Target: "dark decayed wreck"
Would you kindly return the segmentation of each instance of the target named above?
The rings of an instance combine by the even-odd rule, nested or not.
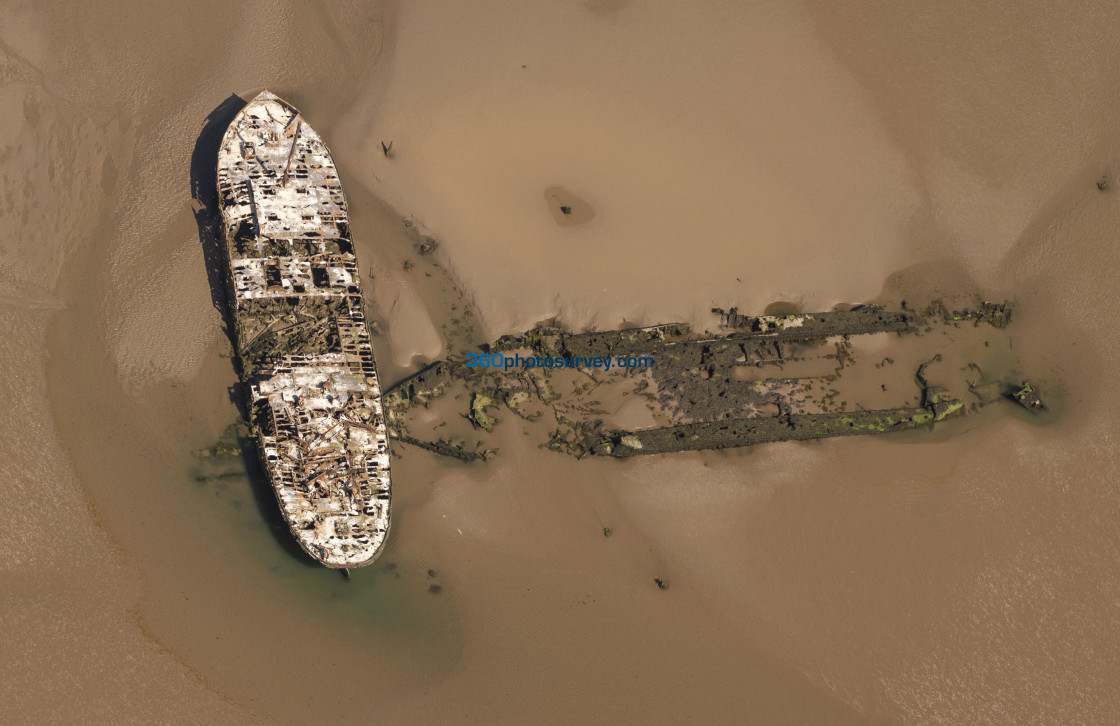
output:
[[[539,420],[546,423],[547,448],[581,458],[590,455],[619,457],[738,447],[773,442],[889,433],[925,428],[1009,397],[1035,413],[1046,409],[1031,384],[1009,388],[996,358],[982,353],[1011,320],[1008,304],[979,301],[974,307],[952,311],[938,299],[923,310],[891,311],[872,305],[815,313],[751,316],[713,308],[720,317],[719,332],[697,331],[683,323],[575,334],[549,323],[518,335],[504,336],[486,347],[481,366],[470,366],[465,355],[453,354],[399,383],[385,394],[385,404],[390,436],[440,454],[468,461],[487,460],[498,452],[486,441],[504,408],[525,428]],[[410,411],[417,406],[428,408],[448,398],[470,404],[461,415],[486,442],[467,432],[454,433],[441,416],[410,420]],[[896,361],[883,349],[878,354],[857,352],[852,339],[877,334],[892,335],[889,351],[917,363],[911,381],[887,373]],[[622,428],[610,414],[628,397],[640,399],[653,414],[638,428]],[[931,334],[939,334],[934,346],[945,346],[944,332],[966,335],[960,329],[971,330],[972,355],[947,347],[951,364],[929,349]],[[564,361],[622,359],[646,361],[642,368],[572,370]],[[892,407],[880,407],[870,390],[887,392],[889,380],[892,392],[901,381],[905,397]],[[876,369],[853,382],[841,381],[858,357]],[[976,398],[970,402],[954,397],[948,388],[926,379],[932,365],[939,380]],[[509,366],[522,355],[537,357],[546,367]],[[991,366],[987,372],[967,358],[974,354]]]
[[[293,107],[266,90],[251,101],[228,126],[219,151],[217,183],[229,261],[228,282],[241,376],[248,391],[248,406],[257,448],[285,518],[302,548],[328,568],[353,568],[371,563],[383,548],[390,526],[390,461],[381,398],[344,197],[337,171],[326,144]]]

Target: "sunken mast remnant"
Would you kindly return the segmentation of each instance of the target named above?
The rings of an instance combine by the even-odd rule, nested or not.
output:
[[[303,549],[327,567],[350,568],[372,563],[383,547],[390,527],[390,491],[389,452],[378,381],[342,188],[327,145],[292,106],[265,90],[242,109],[226,131],[219,153],[217,183],[230,267],[228,278],[242,380],[247,384],[250,412],[259,452],[287,522]]]

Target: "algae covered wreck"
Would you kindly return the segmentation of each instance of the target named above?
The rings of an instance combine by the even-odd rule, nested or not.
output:
[[[327,567],[350,568],[372,563],[384,546],[390,526],[390,461],[381,398],[343,190],[327,145],[291,105],[265,90],[244,107],[227,128],[219,150],[217,187],[229,263],[227,279],[242,379],[247,389],[249,412],[260,456],[285,518],[302,548]]]
[[[814,313],[750,316],[715,308],[719,321],[714,331],[694,329],[685,322],[578,334],[548,323],[519,335],[504,336],[486,347],[484,355],[452,355],[405,380],[387,392],[385,402],[391,436],[437,453],[465,460],[489,459],[495,452],[490,435],[503,409],[546,437],[545,447],[581,458],[590,455],[618,457],[740,447],[773,442],[891,433],[925,428],[1009,397],[1035,412],[1043,405],[1010,388],[995,350],[1008,342],[1001,337],[1012,316],[1008,304],[979,301],[960,310],[950,310],[938,299],[925,308],[890,311],[874,304]],[[448,398],[470,403],[463,417],[475,430],[454,434],[440,415],[437,428],[423,432],[424,422],[409,415],[412,408],[437,406]],[[572,368],[570,362],[642,360],[642,368]],[[878,337],[882,347],[869,349],[857,340]],[[973,400],[954,396],[949,391],[967,392]],[[959,341],[946,347],[950,329]],[[518,360],[544,363],[521,368]]]

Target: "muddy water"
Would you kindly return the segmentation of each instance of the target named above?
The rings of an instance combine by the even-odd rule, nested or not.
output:
[[[761,722],[1108,723],[1119,718],[1120,639],[1115,430],[1117,337],[1107,321],[1116,301],[1120,195],[1095,183],[1118,172],[1116,13],[1105,6],[880,3],[716,4],[706,9],[632,3],[376,6],[177,4],[48,6],[13,2],[0,6],[0,323],[3,334],[3,488],[11,503],[0,535],[1,721],[300,721],[381,717],[427,722]],[[191,181],[206,116],[266,86],[295,103],[332,145],[351,199],[361,266],[369,268],[380,365],[390,380],[448,349],[558,316],[575,327],[700,318],[713,304],[755,313],[778,301],[807,310],[875,299],[890,304],[970,291],[1018,303],[1007,347],[980,363],[1036,380],[1056,410],[1045,422],[995,407],[936,432],[624,461],[574,461],[537,449],[516,425],[499,430],[501,456],[485,466],[457,466],[408,448],[394,461],[394,531],[385,557],[348,583],[296,556],[249,461],[202,467],[189,452],[210,445],[238,415],[229,389],[235,379],[198,229],[208,213]],[[550,193],[591,214],[557,218]],[[427,236],[441,243],[428,257],[413,252]]]

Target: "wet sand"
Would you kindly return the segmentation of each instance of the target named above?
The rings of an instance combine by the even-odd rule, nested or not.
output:
[[[593,1],[535,8],[515,3],[339,6],[197,3],[58,7],[13,3],[0,7],[0,296],[3,486],[11,505],[0,535],[1,721],[290,722],[361,718],[423,722],[1106,723],[1119,719],[1120,631],[1115,361],[1120,344],[1108,321],[1118,298],[1120,193],[1095,186],[1118,171],[1117,13],[1101,6],[848,3],[675,5]],[[999,367],[1038,383],[1055,412],[1042,421],[1005,406],[926,432],[623,461],[578,461],[537,448],[515,425],[500,428],[501,456],[486,464],[458,465],[406,446],[394,461],[394,528],[385,556],[350,582],[299,557],[249,456],[210,470],[192,456],[235,421],[234,373],[199,234],[209,212],[191,182],[206,118],[267,86],[296,105],[331,145],[350,200],[360,263],[367,270],[379,365],[390,383],[447,351],[557,317],[574,329],[701,319],[714,304],[757,314],[775,302],[821,311],[837,303],[915,301],[970,291],[1017,304]],[[548,203],[556,193],[589,206],[593,215],[565,225]],[[430,236],[440,245],[422,258],[414,248]]]

